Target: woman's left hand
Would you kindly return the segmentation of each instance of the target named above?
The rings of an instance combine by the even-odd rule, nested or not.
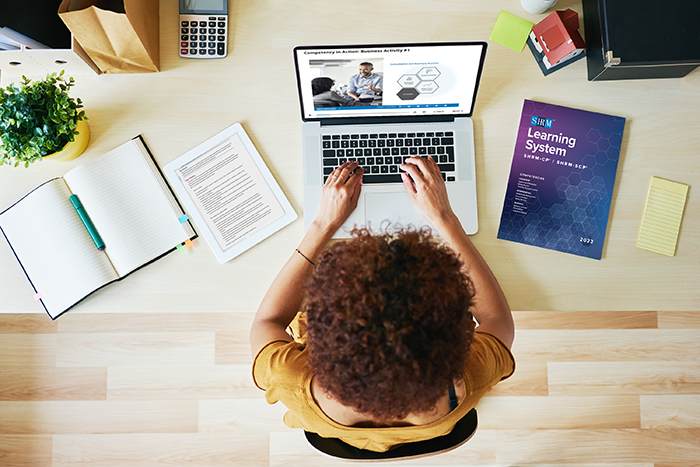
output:
[[[315,220],[319,227],[330,230],[334,233],[347,219],[357,206],[361,188],[362,175],[364,171],[363,167],[358,167],[358,161],[351,161],[343,164],[330,174],[322,190],[321,199],[317,216]]]

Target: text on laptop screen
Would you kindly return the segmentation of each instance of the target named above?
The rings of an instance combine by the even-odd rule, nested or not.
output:
[[[471,115],[485,55],[486,42],[466,43],[377,45],[372,46],[324,47],[295,47],[295,60],[303,120],[313,120],[331,118],[448,115]]]

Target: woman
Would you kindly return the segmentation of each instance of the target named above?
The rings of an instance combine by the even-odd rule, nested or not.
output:
[[[372,236],[364,231],[356,232],[353,240],[336,244],[318,259],[330,238],[357,206],[363,171],[356,162],[345,163],[332,173],[323,189],[318,215],[299,245],[272,284],[260,306],[251,329],[254,381],[265,392],[268,403],[283,402],[289,410],[283,421],[290,427],[301,427],[325,437],[339,438],[358,448],[384,452],[395,445],[443,436],[498,382],[514,372],[514,360],[509,350],[515,333],[508,302],[491,271],[470,240],[450,207],[444,181],[434,160],[411,157],[402,165],[404,186],[411,200],[439,231],[446,246],[439,245],[422,232],[409,231],[396,235]],[[295,342],[286,331],[309,292],[305,308],[309,334]],[[479,323],[475,331],[472,316]]]

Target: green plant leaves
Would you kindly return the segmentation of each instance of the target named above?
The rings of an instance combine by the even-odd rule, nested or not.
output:
[[[63,146],[74,139],[77,122],[81,120],[89,121],[84,112],[79,110],[83,107],[81,99],[72,99],[67,93],[75,82],[71,76],[67,81],[63,77],[63,69],[59,74],[51,73],[44,80],[33,82],[24,76],[19,87],[12,84],[0,90],[0,165],[13,163],[16,168],[21,162],[27,167],[32,163],[41,159],[45,155],[62,150]]]

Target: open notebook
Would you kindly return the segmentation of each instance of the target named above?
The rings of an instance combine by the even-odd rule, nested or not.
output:
[[[53,320],[96,290],[175,250],[178,245],[197,236],[189,221],[182,222],[184,213],[166,182],[142,138],[139,136],[86,164],[76,167],[61,177],[45,182],[0,214],[0,227],[36,292],[35,298],[40,301]],[[104,250],[99,250],[68,197],[77,195],[105,245]]]

